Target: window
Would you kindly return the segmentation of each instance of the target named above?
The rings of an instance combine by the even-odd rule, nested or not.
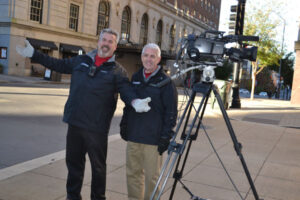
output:
[[[148,27],[148,15],[146,14],[144,14],[142,18],[141,24],[140,35],[139,43],[143,45],[143,46],[147,43]]]
[[[102,29],[108,28],[109,26],[109,11],[110,13],[109,6],[110,8],[109,2],[107,2],[101,1],[99,4],[98,12],[98,16],[97,31],[97,35],[99,35]]]
[[[7,47],[0,47],[0,59],[7,59]]]
[[[70,4],[70,15],[69,24],[69,28],[73,30],[78,31],[78,27],[79,13],[79,6],[72,4]]]
[[[126,6],[123,11],[122,15],[121,30],[121,39],[123,40],[127,40],[128,42],[130,34],[131,17],[131,12],[129,7],[127,6]]]
[[[175,50],[174,47],[175,47],[174,42],[175,44],[175,38],[176,30],[174,25],[172,25],[170,29],[170,39],[169,37],[170,50],[171,52]]]
[[[156,44],[160,47],[161,47],[162,39],[162,20],[159,20],[157,25],[156,32]]]
[[[42,13],[43,1],[41,0],[31,0],[30,16],[30,20],[39,22],[41,25],[42,21]]]

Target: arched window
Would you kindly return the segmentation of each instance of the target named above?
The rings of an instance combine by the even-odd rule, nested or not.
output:
[[[141,24],[140,35],[139,43],[143,45],[143,46],[147,43],[148,29],[148,15],[145,13],[142,18]]]
[[[163,31],[162,33],[163,29],[162,31],[163,28],[162,24],[162,20],[159,20],[157,24],[156,33],[156,44],[160,47],[161,47],[162,39],[162,35]]]
[[[109,26],[109,19],[110,7],[109,2],[104,1],[100,1],[98,9],[98,14],[97,31],[97,35],[99,35],[102,29],[108,28]]]
[[[127,6],[126,6],[123,11],[122,15],[121,30],[121,38],[122,40],[126,40],[128,41],[130,36],[130,32],[131,18],[131,12],[129,7]]]
[[[176,30],[174,25],[172,25],[170,29],[170,35],[169,40],[170,50],[171,52],[175,50],[175,48],[174,50],[175,44],[174,45],[175,41]]]

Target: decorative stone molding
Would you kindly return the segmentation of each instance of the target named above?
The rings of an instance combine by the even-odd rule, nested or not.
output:
[[[118,1],[115,5],[116,16],[119,16],[120,4]]]
[[[154,30],[156,27],[156,19],[155,16],[152,20],[152,25]]]
[[[136,22],[139,23],[140,13],[139,9],[138,11],[137,9],[136,16]]]
[[[83,4],[83,0],[73,0],[71,1],[79,4]]]
[[[169,31],[170,26],[168,22],[166,25],[166,35],[167,33],[168,35]]]

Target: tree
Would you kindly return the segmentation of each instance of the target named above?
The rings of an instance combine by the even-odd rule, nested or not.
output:
[[[286,54],[284,58],[282,60],[281,76],[283,79],[283,84],[286,88],[288,85],[291,89],[292,85],[294,71],[293,67],[295,58],[293,54],[293,52],[289,52],[291,53]],[[279,72],[279,65],[273,65],[269,68],[275,71]]]
[[[256,76],[257,80],[256,93],[258,93],[258,94],[263,91],[267,92],[269,98],[271,98],[275,92],[276,90],[276,89],[273,78],[272,77],[272,71],[267,67],[266,67]]]
[[[256,62],[252,62],[252,78],[251,97],[253,100],[254,96],[256,77],[265,67],[273,65],[279,65],[278,60],[282,56],[280,52],[279,53],[280,45],[275,39],[276,37],[276,28],[280,21],[272,21],[270,16],[273,11],[271,6],[274,6],[275,4],[266,6],[268,7],[261,7],[259,8],[255,5],[249,4],[249,8],[247,4],[247,8],[245,16],[244,35],[254,35],[259,36],[260,40],[257,42],[248,42],[252,45],[258,46],[257,58]]]
[[[293,65],[294,67],[294,61],[295,59],[293,55],[293,52],[290,52],[290,53],[286,55],[284,59],[282,60],[282,64],[281,75],[283,78],[284,82],[284,86],[290,86],[290,88],[292,88],[292,84],[293,80],[294,70]]]

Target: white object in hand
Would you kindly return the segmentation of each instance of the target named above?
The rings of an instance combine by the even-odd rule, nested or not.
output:
[[[32,57],[34,52],[34,48],[32,46],[27,39],[26,41],[25,39],[25,47],[24,47],[17,45],[16,48],[17,53],[24,57],[28,57],[30,58]]]
[[[132,106],[135,110],[135,111],[139,113],[143,112],[147,112],[151,109],[149,105],[147,104],[152,100],[150,99],[152,98],[148,97],[144,99],[136,99],[132,101]]]

